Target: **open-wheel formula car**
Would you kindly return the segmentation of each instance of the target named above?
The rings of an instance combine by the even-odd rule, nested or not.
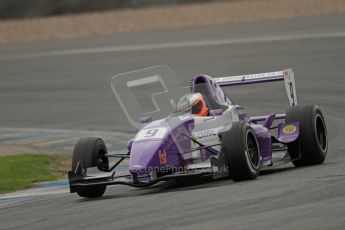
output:
[[[69,178],[70,192],[75,193],[82,197],[96,198],[103,195],[107,185],[121,184],[137,187],[148,187],[158,182],[171,180],[180,181],[187,179],[204,177],[213,178],[229,177],[235,181],[250,180],[255,179],[259,174],[260,170],[291,161],[296,167],[320,164],[324,162],[328,147],[326,123],[319,107],[313,104],[305,105],[297,105],[297,99],[293,71],[288,69],[283,71],[216,78],[205,75],[198,75],[193,78],[186,94],[176,93],[180,99],[163,96],[164,100],[174,108],[171,114],[159,119],[154,119],[150,116],[143,117],[139,120],[143,126],[133,139],[129,140],[127,147],[128,152],[124,154],[114,154],[108,153],[104,141],[100,138],[83,138],[76,143],[73,155],[72,169],[68,174]],[[270,114],[259,116],[248,116],[244,107],[234,104],[222,88],[240,85],[265,83],[275,81],[284,81],[288,100],[290,105],[285,113]],[[140,72],[136,72],[127,79],[122,78],[128,87],[134,86],[140,82],[144,85],[153,80],[162,81],[162,76],[155,74],[139,80],[133,80],[131,76],[140,77]],[[129,174],[118,176],[116,170],[120,163],[129,157]],[[119,82],[111,86],[117,98],[121,98],[116,90],[117,86],[122,87]],[[111,166],[109,158],[119,159]],[[126,115],[130,109],[124,108]],[[155,99],[161,103],[160,99]]]

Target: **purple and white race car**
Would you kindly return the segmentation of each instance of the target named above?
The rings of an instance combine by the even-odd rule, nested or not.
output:
[[[130,76],[126,75],[115,76],[112,88],[131,124],[140,125],[140,129],[136,136],[128,142],[126,154],[114,154],[108,153],[104,141],[100,138],[83,138],[76,143],[73,155],[72,169],[68,174],[69,178],[70,192],[75,193],[82,197],[96,198],[103,195],[107,185],[121,184],[137,187],[147,187],[162,181],[173,181],[178,183],[187,180],[205,178],[215,179],[224,177],[228,177],[236,181],[251,180],[256,178],[261,170],[288,162],[292,162],[296,167],[320,164],[324,162],[328,147],[326,124],[320,108],[316,105],[297,105],[297,101],[293,71],[289,69],[283,71],[216,78],[205,75],[198,75],[193,78],[187,92],[168,89],[173,84],[170,77],[164,79],[163,74],[152,73],[147,69],[142,72],[131,72]],[[258,116],[248,116],[244,107],[233,103],[223,89],[231,86],[272,82],[283,81],[290,106],[285,113],[273,114]],[[127,115],[137,109],[139,102],[132,105],[124,105],[133,98],[134,93],[121,92],[121,89],[146,85],[151,82],[160,82],[163,86],[163,94],[151,94],[157,112],[157,103],[161,106],[172,107],[171,113],[163,118],[155,119],[150,116],[141,117],[139,122]],[[128,173],[124,175],[118,175],[117,168],[127,157],[129,166]],[[160,69],[167,73],[168,69]],[[168,91],[176,92],[169,95]],[[118,159],[111,165],[113,159]]]

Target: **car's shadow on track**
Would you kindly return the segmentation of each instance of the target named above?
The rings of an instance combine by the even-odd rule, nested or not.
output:
[[[260,176],[262,176],[274,174],[280,173],[296,169],[296,167],[295,167],[291,165],[292,166],[278,167],[280,166],[276,167],[268,168],[261,171],[260,172]]]
[[[146,188],[130,188],[126,186],[116,186],[108,188],[108,193],[102,197],[94,199],[81,198],[76,202],[94,201],[112,199],[124,198],[142,196],[156,194],[167,193],[179,191],[183,191],[194,190],[213,187],[219,187],[231,185],[236,183],[229,177],[224,178],[213,180],[209,178],[195,178],[177,182],[173,180],[168,182],[161,182],[153,186]],[[293,165],[288,167],[278,168],[274,168],[266,169],[260,172],[260,177],[265,177],[274,174],[281,173],[292,170],[296,169]],[[247,182],[250,183],[250,181]]]
[[[81,198],[76,202],[95,201],[100,200],[113,199],[133,197],[165,193],[180,191],[199,189],[211,187],[215,187],[228,185],[234,182],[229,178],[224,178],[222,179],[213,180],[209,179],[196,179],[196,180],[183,183],[176,183],[175,181],[161,182],[153,186],[145,188],[133,188],[125,186],[119,186],[109,187],[109,192],[102,197],[93,199],[85,198]]]

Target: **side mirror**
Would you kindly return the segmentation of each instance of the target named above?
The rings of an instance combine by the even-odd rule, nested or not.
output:
[[[224,113],[223,109],[217,109],[215,110],[210,110],[209,112],[210,116],[217,116],[222,115],[223,111]]]
[[[148,123],[152,122],[153,119],[152,116],[149,116],[145,117],[141,117],[139,121],[141,124]]]
[[[131,139],[130,139],[127,144],[127,148],[130,153],[132,146],[134,139],[135,138]]]

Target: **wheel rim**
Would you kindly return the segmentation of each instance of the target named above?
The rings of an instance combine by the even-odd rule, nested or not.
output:
[[[102,171],[108,171],[109,167],[109,163],[108,158],[103,156],[103,157],[101,156],[106,154],[107,153],[103,150],[100,150],[98,154],[97,163],[97,168]]]
[[[106,171],[108,170],[107,163],[105,157],[100,157],[102,158],[98,158],[97,167],[100,171]]]
[[[247,146],[248,154],[250,162],[251,163],[253,167],[257,168],[259,165],[259,160],[258,147],[254,136],[250,131],[247,136]]]
[[[327,138],[326,129],[325,125],[324,120],[318,113],[315,118],[315,122],[316,128],[315,126],[316,134],[317,138],[320,149],[324,152],[326,151],[327,147]]]

